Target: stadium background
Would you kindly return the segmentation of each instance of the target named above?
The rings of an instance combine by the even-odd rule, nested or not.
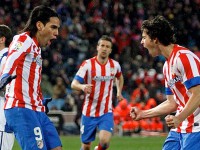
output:
[[[177,43],[185,46],[189,48],[200,57],[200,0],[169,0],[167,1],[157,0],[71,0],[0,0],[0,24],[5,24],[9,26],[15,34],[23,28],[31,10],[36,6],[42,4],[48,5],[56,10],[60,16],[62,21],[59,38],[53,42],[51,46],[47,48],[42,48],[43,54],[43,74],[42,89],[45,97],[53,97],[53,101],[49,106],[52,111],[49,115],[59,114],[52,117],[52,120],[56,122],[57,118],[53,117],[58,117],[61,124],[62,134],[79,134],[74,122],[74,118],[81,108],[83,96],[83,92],[71,91],[70,84],[79,66],[83,60],[91,57],[96,54],[96,47],[97,41],[102,35],[106,34],[112,37],[113,41],[113,50],[111,57],[120,62],[125,80],[124,84],[123,95],[128,103],[128,105],[138,105],[144,109],[147,104],[149,99],[154,99],[156,103],[151,103],[153,107],[165,100],[163,80],[162,72],[162,68],[165,58],[159,56],[155,58],[150,57],[147,50],[143,49],[140,44],[141,36],[140,28],[143,20],[151,18],[157,15],[164,15],[175,27]],[[141,131],[157,131],[157,129],[149,127],[143,126],[141,130],[131,129],[131,134],[128,132],[129,135],[141,133]],[[114,92],[113,102],[115,108],[118,104]],[[163,130],[158,132],[167,132],[168,130],[164,124]],[[163,117],[161,117],[161,121],[163,124]],[[153,121],[148,119],[148,122]]]

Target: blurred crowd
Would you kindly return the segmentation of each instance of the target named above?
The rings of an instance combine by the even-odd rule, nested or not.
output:
[[[73,0],[0,0],[0,24],[6,24],[12,28],[14,35],[23,28],[32,8],[38,5],[43,4],[47,5],[55,9],[60,15],[62,22],[58,39],[52,43],[50,47],[43,48],[43,70],[42,89],[45,97],[52,97],[53,101],[50,105],[50,110],[77,111],[81,110],[82,103],[84,96],[82,92],[74,91],[70,90],[70,84],[82,61],[95,55],[97,40],[104,34],[111,36],[113,41],[113,50],[110,57],[120,62],[125,80],[124,84],[123,95],[126,101],[126,105],[135,106],[145,109],[155,106],[165,100],[164,91],[164,81],[162,73],[162,68],[165,58],[159,56],[155,58],[150,57],[147,51],[140,45],[141,37],[140,28],[143,20],[150,18],[157,15],[164,15],[175,27],[177,43],[186,46],[196,53],[200,57],[200,0],[170,0],[166,1],[158,0]],[[119,105],[114,91],[113,104],[115,110]],[[119,124],[121,120],[117,120],[117,111],[115,114],[115,123]],[[139,127],[138,123],[133,123],[134,129]],[[161,118],[157,118],[152,121],[159,122]],[[139,124],[143,124],[142,128],[147,128],[143,122]],[[144,130],[151,130],[150,127]],[[160,131],[161,124],[158,128]],[[151,127],[153,131],[155,127]]]

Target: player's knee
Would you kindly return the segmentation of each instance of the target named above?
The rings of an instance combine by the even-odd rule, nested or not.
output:
[[[80,150],[90,150],[91,143],[83,143],[82,145],[82,149]]]

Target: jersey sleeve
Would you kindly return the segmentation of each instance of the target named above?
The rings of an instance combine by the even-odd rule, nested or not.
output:
[[[3,74],[8,73],[8,74],[12,74],[14,71],[16,67],[20,62],[20,60],[24,59],[26,54],[29,53],[30,53],[31,48],[30,47],[32,44],[32,39],[31,41],[30,37],[23,35],[25,36],[20,36],[18,35],[14,37],[12,42],[9,47],[8,54],[4,69],[3,70]]]
[[[117,66],[117,71],[115,77],[118,78],[120,77],[122,73],[120,64],[117,62],[116,68]]]
[[[192,53],[182,53],[184,54],[180,54],[179,59],[178,57],[176,64],[177,62],[177,70],[180,74],[182,77],[182,81],[187,89],[190,89],[192,87],[200,84],[200,62],[199,58]]]
[[[84,61],[81,65],[79,69],[74,78],[75,79],[79,81],[80,83],[84,83],[84,79],[86,75],[88,68],[87,70],[89,63],[88,65],[88,61]]]

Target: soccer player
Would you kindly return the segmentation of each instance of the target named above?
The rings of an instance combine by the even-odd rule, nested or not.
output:
[[[3,91],[0,91],[0,150],[12,150],[12,149],[14,142],[14,134],[8,128],[6,122],[4,111],[5,95],[5,91],[1,90]],[[8,26],[4,25],[0,25],[0,72],[1,72],[5,62],[8,52],[8,47],[10,43],[12,40],[12,34],[11,30]]]
[[[28,20],[26,25],[21,34],[15,35],[9,47],[7,59],[4,66],[2,75],[0,78],[0,90],[6,85],[6,100],[4,108],[6,118],[8,126],[14,133],[17,140],[23,150],[61,150],[62,148],[60,139],[56,129],[53,124],[45,113],[46,109],[41,91],[40,85],[41,81],[42,62],[41,53],[41,47],[46,46],[50,44],[52,40],[56,39],[58,35],[58,29],[60,26],[60,20],[57,13],[52,9],[48,7],[40,5],[34,8],[31,13]]]
[[[141,43],[144,47],[148,49],[150,55],[154,56],[162,55],[167,59],[163,67],[163,72],[165,77],[165,81],[166,93],[167,100],[162,103],[156,107],[148,110],[141,110],[135,107],[132,108],[130,114],[134,120],[138,120],[146,118],[154,117],[166,114],[165,120],[167,124],[171,129],[165,142],[163,146],[163,150],[195,150],[200,149],[200,141],[199,143],[200,135],[200,61],[198,57],[192,52],[186,48],[175,43],[173,39],[174,35],[173,26],[162,16],[158,16],[151,20],[145,20],[142,25],[141,29],[142,33],[142,38]],[[171,113],[176,111],[176,115],[170,115]]]
[[[120,66],[118,62],[114,60],[109,58],[109,56],[112,50],[112,41],[110,37],[103,35],[99,40],[97,46],[97,56],[84,61],[81,65],[73,80],[71,85],[72,89],[78,90],[82,90],[85,94],[85,98],[82,111],[81,126],[81,137],[82,145],[81,150],[90,150],[91,142],[95,140],[96,132],[98,128],[99,132],[99,142],[98,146],[96,146],[95,150],[106,150],[109,146],[110,141],[114,127],[114,123],[112,109],[113,82],[115,81],[117,89],[117,97],[119,101],[123,99],[122,93],[122,89],[124,81]]]

